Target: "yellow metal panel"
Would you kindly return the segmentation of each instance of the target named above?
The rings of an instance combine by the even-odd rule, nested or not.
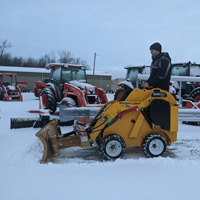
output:
[[[142,113],[140,113],[134,126],[129,137],[137,137],[139,132],[141,128],[142,122],[143,124],[144,117]]]
[[[125,114],[122,119],[118,119],[117,122],[116,122],[112,125],[105,129],[104,133],[104,137],[108,134],[117,134],[121,136],[122,138],[126,137],[124,138],[128,137],[131,131],[134,124],[131,121],[131,119],[136,119],[136,117],[137,113],[133,112],[131,113]]]
[[[142,90],[138,88],[137,88],[133,90],[126,99],[125,101],[130,101],[141,102],[147,99],[152,94],[152,90],[148,90],[144,89]]]
[[[173,132],[177,132],[178,130],[178,106],[171,106],[170,115],[170,131]]]
[[[177,131],[175,132],[170,132],[169,135],[170,138],[169,145],[172,145],[170,144],[174,142],[177,141]]]

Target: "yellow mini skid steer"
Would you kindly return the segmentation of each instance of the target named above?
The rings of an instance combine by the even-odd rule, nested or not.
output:
[[[95,117],[88,127],[84,124],[74,123],[74,130],[68,133],[62,134],[57,121],[51,122],[41,129],[36,135],[43,142],[44,148],[44,152],[41,162],[49,162],[51,157],[59,156],[60,153],[59,149],[77,146],[86,147],[90,147],[95,141],[99,146],[100,154],[107,160],[113,160],[122,156],[125,152],[127,147],[142,147],[145,154],[149,157],[156,157],[164,155],[166,151],[166,146],[171,144],[177,140],[178,122],[178,107],[175,99],[169,92],[159,89],[141,89],[137,88],[130,92],[125,92],[120,100],[114,100],[107,103],[98,111]]]

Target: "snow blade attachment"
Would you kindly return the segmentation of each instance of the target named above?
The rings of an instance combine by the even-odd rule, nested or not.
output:
[[[90,143],[87,135],[86,134],[85,136],[83,131],[83,135],[81,135],[77,134],[75,130],[68,133],[62,135],[59,128],[58,123],[58,121],[54,121],[49,123],[38,132],[37,131],[36,135],[42,142],[44,146],[44,152],[41,161],[43,163],[49,162],[51,157],[55,157],[60,155],[60,153],[59,149],[72,147],[76,146],[85,147],[89,147],[90,145]],[[85,131],[84,127],[83,130],[84,132]]]
[[[43,127],[51,121],[55,121],[58,119],[56,118],[52,119],[51,120],[49,116],[41,116],[40,114],[39,118],[10,118],[10,129],[23,128],[31,127],[36,128],[40,128],[38,127],[42,128]],[[61,122],[59,119],[58,122],[59,126],[70,126],[74,124],[72,123],[74,122],[70,121],[65,122],[67,121]]]
[[[50,122],[49,116],[41,116],[37,119],[25,118],[11,118],[10,121],[10,129],[20,128],[24,128],[31,127],[36,128],[41,127],[41,128],[45,126],[46,124]]]

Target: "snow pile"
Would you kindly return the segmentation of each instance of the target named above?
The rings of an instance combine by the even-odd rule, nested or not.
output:
[[[149,159],[143,153],[142,148],[128,148],[124,157],[115,161],[103,161],[99,155],[97,146],[83,149],[76,147],[61,150],[61,156],[54,158],[49,164],[40,164],[40,160],[43,154],[43,146],[41,142],[34,134],[41,129],[26,128],[10,130],[10,117],[20,118],[29,117],[36,117],[38,114],[31,114],[26,111],[30,110],[34,110],[38,109],[39,103],[32,93],[23,93],[24,102],[0,102],[0,120],[1,130],[0,135],[1,139],[0,152],[0,199],[5,200],[28,200],[60,199],[80,200],[121,199],[131,200],[136,198],[141,200],[152,199],[158,199],[167,200],[171,199],[182,200],[194,200],[199,199],[200,170],[200,126],[179,125],[178,141],[172,144],[167,150],[165,157]],[[71,127],[61,127],[61,131],[65,133],[73,129]],[[109,94],[109,100],[113,99],[113,95]]]

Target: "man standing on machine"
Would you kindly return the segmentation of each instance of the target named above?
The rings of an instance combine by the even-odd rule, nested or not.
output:
[[[141,85],[141,87],[148,87],[159,88],[164,90],[169,91],[169,86],[171,74],[171,59],[168,53],[164,52],[160,52],[162,51],[162,47],[160,43],[155,43],[150,46],[150,51],[152,55],[152,61],[150,69],[150,76],[147,82],[143,82]]]

